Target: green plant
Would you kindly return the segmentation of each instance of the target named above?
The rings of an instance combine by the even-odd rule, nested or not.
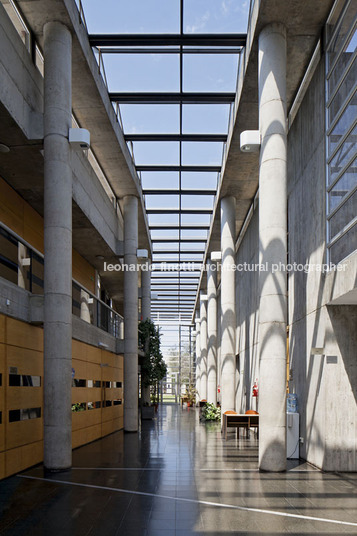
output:
[[[154,391],[153,396],[153,403],[157,402],[158,394],[158,382],[162,380],[167,374],[167,366],[163,358],[160,347],[161,343],[159,330],[150,319],[147,319],[139,323],[139,344],[143,349],[145,353],[145,357],[141,367],[141,372],[144,386],[146,387],[153,386]]]
[[[196,401],[197,389],[191,384],[190,383],[186,389],[185,397],[186,396],[188,400],[191,404],[195,404]]]
[[[72,404],[71,408],[72,412],[77,412],[84,411],[85,409],[85,404],[75,403],[76,404]]]
[[[216,407],[214,404],[210,403],[207,402],[203,408],[201,414],[202,420],[209,421],[215,421],[220,420],[221,416],[221,409],[220,407]]]

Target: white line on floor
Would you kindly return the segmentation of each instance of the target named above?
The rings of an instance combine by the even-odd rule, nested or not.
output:
[[[142,467],[125,468],[111,467],[72,467],[71,470],[111,471],[162,471],[172,473],[182,471],[170,469],[169,470],[165,467],[154,467],[150,468]],[[256,473],[259,472],[259,469],[251,468],[253,469],[232,469],[229,468],[225,469],[193,469],[193,471],[210,472],[229,472],[227,473],[236,472],[252,472]],[[321,472],[317,470],[300,470],[292,469],[287,471],[286,470],[286,474],[291,473],[313,473],[317,474]]]
[[[212,506],[222,508],[235,509],[235,510],[272,515],[297,519],[329,523],[357,527],[357,523],[316,517],[268,510],[252,508],[220,503],[177,497],[155,494],[146,492],[134,491],[117,488],[79,483],[75,482],[50,479],[25,475],[17,475],[18,477],[27,479],[72,486],[109,491],[134,495],[171,500],[207,506]]]

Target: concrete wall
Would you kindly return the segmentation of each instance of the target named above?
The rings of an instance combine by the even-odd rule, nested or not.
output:
[[[258,347],[258,307],[259,303],[258,288],[258,282],[259,272],[255,270],[251,271],[248,270],[236,272],[236,305],[237,327],[237,339],[239,359],[239,369],[241,381],[236,387],[236,410],[239,412],[244,412],[249,409],[257,409],[257,399],[252,397],[252,387],[256,378],[259,378]],[[236,255],[236,262],[237,266],[247,263],[250,267],[259,263],[259,231],[258,226],[259,220],[257,207],[253,215]]]
[[[289,311],[291,391],[297,393],[300,416],[300,435],[305,439],[300,451],[301,456],[313,464],[326,470],[352,471],[357,469],[356,444],[357,407],[356,403],[357,375],[356,349],[357,341],[356,331],[357,305],[327,305],[331,295],[341,296],[339,289],[330,290],[332,283],[347,292],[345,278],[331,274],[327,276],[317,271],[307,273],[294,271],[289,277]],[[326,262],[325,187],[325,133],[324,60],[321,60],[290,131],[288,141],[288,202],[289,262],[317,264]],[[356,286],[356,267],[356,255],[349,259],[349,281],[351,286]],[[313,348],[323,348],[322,355],[316,354]]]

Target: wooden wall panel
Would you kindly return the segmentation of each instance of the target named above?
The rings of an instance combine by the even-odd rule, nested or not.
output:
[[[7,451],[5,454],[5,477],[9,476],[39,463],[43,460],[43,441],[38,441],[27,445]]]
[[[43,329],[9,317],[6,317],[6,343],[9,345],[35,350],[43,352]]]
[[[0,314],[0,372],[2,376],[2,385],[0,389],[0,408],[3,412],[0,427],[0,478],[13,474],[41,462],[43,458],[43,329]],[[72,412],[72,443],[75,448],[123,428],[123,405],[118,405],[88,410],[88,402],[102,402],[106,399],[111,401],[122,398],[123,388],[114,388],[112,382],[123,382],[123,356],[117,356],[107,351],[73,340],[72,348],[73,354],[73,365],[76,379],[84,379],[87,387],[72,387],[72,403],[87,403],[86,411]],[[9,367],[16,367],[18,375],[41,376],[41,387],[19,386],[9,386]],[[9,410],[33,408],[41,407],[41,418],[9,422]],[[88,387],[88,381],[111,382],[110,387]]]
[[[1,376],[0,397],[0,410],[1,414],[0,431],[0,452],[4,451],[5,447],[5,420],[6,416],[5,395],[5,387],[6,379],[5,375],[6,359],[6,348],[4,344],[0,343],[0,372]],[[1,474],[1,459],[0,457],[0,476]]]
[[[90,291],[94,294],[95,292],[95,269],[77,252],[73,249],[72,262],[72,277],[82,285],[86,287]]]

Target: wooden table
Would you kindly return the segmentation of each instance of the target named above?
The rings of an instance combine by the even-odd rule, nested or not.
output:
[[[237,429],[237,437],[239,441],[239,428],[245,429],[247,435],[250,428],[259,428],[259,414],[223,414],[223,425],[222,430],[223,436],[226,441],[227,437],[227,429],[232,427]]]

